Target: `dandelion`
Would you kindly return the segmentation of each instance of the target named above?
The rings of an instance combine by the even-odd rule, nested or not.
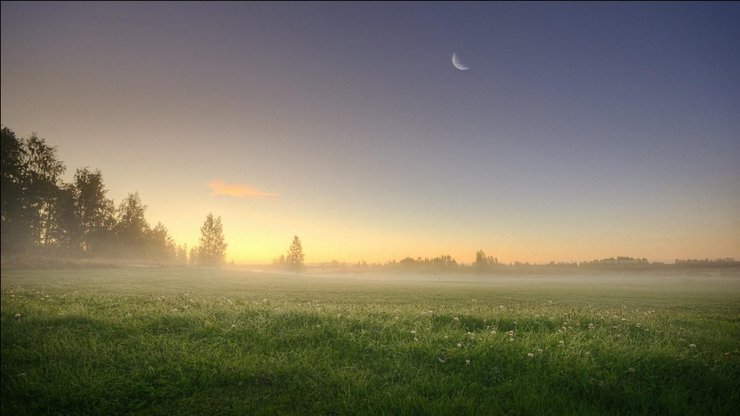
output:
[[[514,332],[515,331],[512,330],[508,331],[508,335],[509,337],[513,337],[514,336]]]
[[[415,335],[417,333],[416,330],[411,330],[410,333]]]
[[[437,357],[438,362],[443,363],[447,362],[446,361],[446,359],[445,358],[440,356],[441,357]]]
[[[457,343],[457,348],[462,348],[463,345],[461,343]]]
[[[14,316],[16,319],[21,318],[22,315],[20,313],[16,313]]]
[[[627,371],[630,373],[634,373],[636,372],[635,368],[630,367]]]
[[[530,352],[531,353],[527,353],[527,356],[531,358],[534,357],[534,354]]]
[[[496,329],[493,329],[491,332],[491,334],[496,334],[497,333]]]
[[[455,321],[459,321],[459,318],[458,317],[454,317],[453,320]]]
[[[471,360],[469,359],[464,360],[466,361],[466,365],[470,365],[471,364]]]
[[[588,325],[588,329],[591,330],[592,330],[596,327],[595,326],[593,323],[589,323]]]
[[[697,347],[696,344],[692,344],[694,343],[690,344],[689,343],[689,347],[693,349]]]
[[[509,342],[514,342],[514,338],[509,338]]]
[[[560,340],[562,341],[558,341],[560,342],[558,343],[560,347],[563,347],[564,345],[564,341]]]

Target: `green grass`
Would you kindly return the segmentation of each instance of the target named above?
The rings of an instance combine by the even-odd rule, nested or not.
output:
[[[688,414],[735,415],[740,409],[740,280],[736,274],[719,276],[479,277],[470,276],[356,275],[326,277],[189,269],[130,269],[86,270],[3,270],[1,303],[2,383],[0,410],[3,415],[48,414],[236,414],[588,414]]]

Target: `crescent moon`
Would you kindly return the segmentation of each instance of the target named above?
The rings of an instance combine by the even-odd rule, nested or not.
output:
[[[455,68],[459,70],[464,71],[468,70],[470,67],[464,64],[459,58],[455,52],[452,56],[452,63]]]

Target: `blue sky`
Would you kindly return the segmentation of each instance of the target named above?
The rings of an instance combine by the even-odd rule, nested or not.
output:
[[[626,254],[666,261],[686,257],[740,257],[740,64],[740,6],[736,3],[289,3],[2,3],[2,123],[24,136],[35,130],[55,146],[71,171],[83,165],[101,169],[114,200],[139,190],[151,222],[162,221],[179,243],[197,244],[198,228],[209,211],[222,216],[230,246],[228,256],[240,262],[265,262],[285,251],[295,233],[303,238],[308,260],[381,261],[406,256],[435,256],[446,252],[465,262],[480,248],[506,261],[582,260]],[[214,182],[256,191],[229,195],[212,190]],[[459,72],[450,62],[455,51],[472,69]]]

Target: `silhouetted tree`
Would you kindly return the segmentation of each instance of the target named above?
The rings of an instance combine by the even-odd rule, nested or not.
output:
[[[146,207],[141,202],[138,192],[129,195],[120,203],[117,213],[117,221],[114,227],[114,232],[117,240],[120,246],[117,254],[128,257],[143,257],[147,251],[146,244],[149,231],[149,226],[145,218],[145,213]]]
[[[187,265],[188,261],[188,249],[187,244],[183,244],[185,245],[178,245],[176,250],[175,261],[178,264],[183,265]]]
[[[149,255],[157,260],[166,261],[174,261],[176,254],[176,246],[167,229],[161,222],[158,222],[156,226],[148,232]]]
[[[288,253],[285,259],[286,264],[293,270],[298,271],[303,268],[304,259],[304,255],[302,245],[300,240],[298,236],[294,236],[293,242],[289,248]]]
[[[483,271],[487,270],[490,266],[498,264],[498,259],[494,257],[490,256],[486,256],[485,252],[483,250],[479,250],[476,254],[476,260],[474,265],[478,271]]]
[[[74,242],[79,234],[78,223],[76,217],[75,208],[74,191],[72,186],[68,184],[64,184],[57,189],[53,205],[51,207],[51,218],[53,218],[53,223],[48,232],[50,241],[55,245],[68,251],[70,251],[74,254],[79,252],[79,247]]]
[[[24,214],[27,215],[32,228],[32,242],[37,245],[52,245],[56,243],[53,238],[58,224],[54,206],[59,194],[60,178],[66,169],[63,163],[56,158],[56,148],[46,144],[45,140],[33,133],[25,142],[23,158],[23,164],[25,168],[25,201]]]
[[[189,253],[188,263],[191,265],[198,265],[199,263],[198,255],[199,253],[199,248],[196,246],[191,248]]]
[[[439,269],[446,270],[454,268],[458,265],[455,259],[450,255],[442,255],[431,260],[431,264],[434,268]]]
[[[18,139],[10,129],[2,128],[2,244],[3,252],[15,252],[36,246],[52,246],[61,244],[57,238],[61,235],[60,210],[55,209],[57,199],[61,197],[61,176],[65,170],[64,164],[56,158],[56,148],[48,145],[34,133],[27,139]]]
[[[284,266],[286,263],[285,255],[282,254],[278,257],[273,259],[273,265],[278,266]]]
[[[104,185],[100,169],[93,172],[87,168],[76,170],[72,185],[76,222],[76,226],[72,233],[76,244],[84,251],[94,253],[99,245],[107,243],[111,240],[113,226],[115,225],[115,211],[113,201],[106,197],[107,190]]]
[[[213,266],[219,266],[223,264],[225,260],[225,250],[227,246],[224,239],[222,225],[220,217],[214,218],[213,214],[209,213],[201,229],[200,245],[197,251],[198,264]]]
[[[23,156],[24,152],[22,140],[18,139],[13,131],[3,126],[0,134],[1,152],[0,172],[1,180],[1,220],[0,243],[3,253],[16,252],[22,249],[30,243],[30,224],[24,223],[23,212],[24,208],[23,204],[24,178]]]

